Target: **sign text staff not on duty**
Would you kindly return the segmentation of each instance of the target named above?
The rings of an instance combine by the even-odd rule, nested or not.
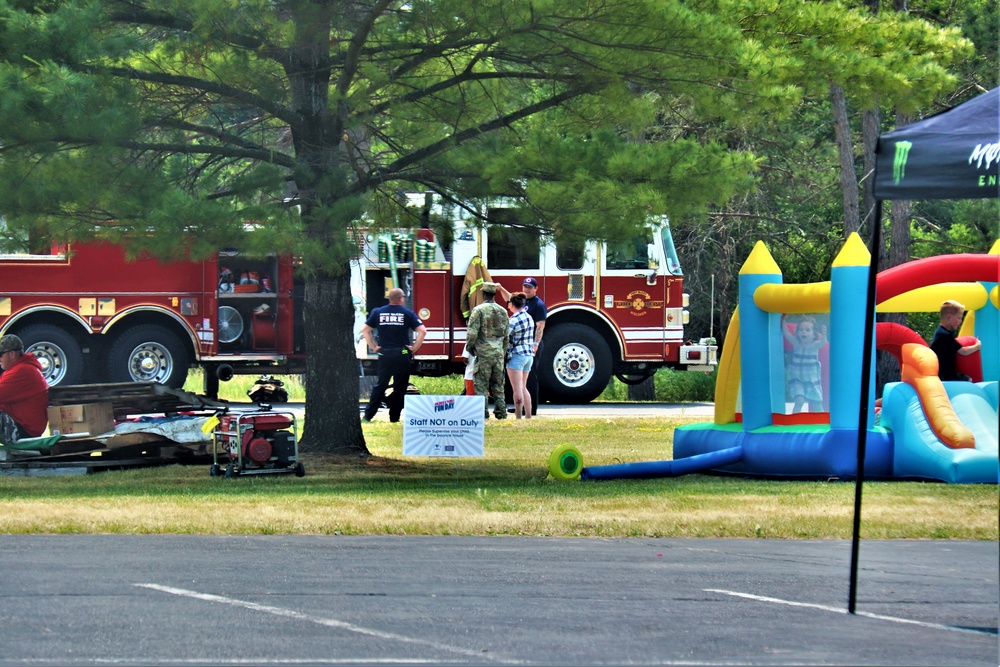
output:
[[[407,395],[405,399],[403,426],[403,456],[446,456],[457,457],[484,456],[485,396],[441,396]]]

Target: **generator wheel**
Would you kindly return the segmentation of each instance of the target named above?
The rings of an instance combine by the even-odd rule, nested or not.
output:
[[[225,470],[225,479],[231,479],[235,477],[235,470],[233,464],[228,464]]]
[[[581,473],[583,466],[583,457],[579,450],[573,445],[564,444],[559,446],[551,453],[548,461],[550,474],[554,479],[561,480],[575,480],[580,478]]]
[[[294,473],[296,477],[305,477],[305,472],[304,466],[301,462],[297,462],[294,468]]]
[[[221,475],[221,467],[217,464],[213,464],[210,468],[209,473],[211,477],[217,477]]]

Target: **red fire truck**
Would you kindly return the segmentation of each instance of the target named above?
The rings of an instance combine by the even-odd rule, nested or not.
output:
[[[386,303],[384,294],[395,284],[405,289],[408,305],[421,316],[429,332],[413,366],[416,375],[445,375],[464,371],[465,320],[460,306],[463,280],[473,257],[484,259],[493,280],[516,292],[525,276],[535,277],[549,311],[541,357],[536,363],[543,397],[554,402],[587,402],[599,395],[614,374],[632,382],[664,366],[710,371],[716,363],[714,340],[685,345],[687,295],[683,293],[683,278],[667,223],[650,226],[645,236],[623,243],[606,244],[543,236],[517,223],[508,207],[485,210],[484,218],[455,216],[449,247],[429,227],[395,235],[356,230],[359,250],[352,280],[355,296],[359,373],[371,374],[378,360],[369,355],[359,332],[366,312]],[[153,381],[181,387],[191,365],[205,369],[205,394],[216,395],[219,383],[237,374],[304,373],[302,288],[292,256],[252,258],[226,250],[204,261],[163,262],[146,257],[128,261],[120,247],[106,244],[76,244],[70,250],[57,246],[50,255],[0,255],[0,333],[16,333],[41,361],[50,385],[86,382]]]

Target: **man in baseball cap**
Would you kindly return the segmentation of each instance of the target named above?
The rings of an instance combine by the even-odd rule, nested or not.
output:
[[[8,334],[0,337],[0,354],[10,351],[23,351],[23,343],[18,336],[12,334]]]
[[[23,341],[17,336],[10,333],[0,337],[0,366],[3,372],[0,376],[0,443],[14,445],[20,438],[41,436],[47,426],[48,385],[41,371],[41,365],[33,353],[24,353]]]

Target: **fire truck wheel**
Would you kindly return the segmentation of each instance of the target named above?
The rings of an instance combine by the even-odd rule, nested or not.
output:
[[[32,352],[38,359],[42,367],[43,375],[50,386],[79,384],[83,377],[83,356],[80,344],[72,335],[57,327],[50,325],[33,325],[16,332],[23,341],[26,352]]]
[[[108,352],[109,377],[111,382],[154,382],[177,388],[183,387],[186,380],[190,363],[189,354],[179,338],[172,332],[161,326],[145,324],[136,326],[126,330],[112,342]]]
[[[593,329],[579,323],[567,323],[554,326],[550,329],[546,327],[541,358],[537,360],[540,387],[549,401],[556,403],[581,404],[590,402],[602,393],[607,386],[612,374],[611,352],[607,342]]]

